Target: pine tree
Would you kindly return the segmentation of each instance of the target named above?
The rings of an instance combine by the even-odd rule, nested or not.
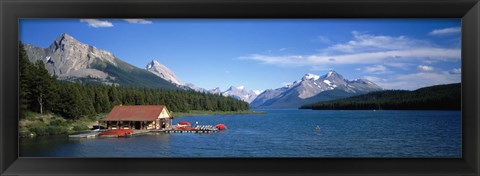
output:
[[[110,101],[112,105],[120,105],[121,103],[120,96],[119,98],[119,93],[115,85],[112,84],[109,89],[108,94]]]
[[[44,63],[40,60],[36,62],[34,71],[33,80],[33,84],[31,89],[32,93],[32,98],[36,101],[39,114],[40,112],[42,115],[46,106],[50,105],[49,99],[52,96],[54,87],[52,78],[46,69]]]
[[[32,81],[33,83],[32,76],[32,72],[34,68],[34,66],[29,62],[28,57],[24,48],[24,46],[21,42],[19,45],[19,74],[20,79],[19,82],[20,86],[19,90],[20,104],[20,117],[23,118],[25,117],[25,112],[29,110],[30,106],[29,105],[31,102],[31,97],[32,93],[30,89],[31,85]]]

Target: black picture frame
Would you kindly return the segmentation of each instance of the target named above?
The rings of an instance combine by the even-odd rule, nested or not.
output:
[[[114,0],[0,0],[0,51],[1,55],[0,64],[0,171],[1,175],[455,175],[472,176],[480,174],[480,129],[480,93],[480,4],[478,0],[298,0],[197,0],[143,0],[139,1],[131,0],[122,1]],[[293,18],[458,18],[462,18],[462,159],[369,158],[221,158],[174,158],[170,159],[142,158],[18,158],[18,22],[20,18]]]

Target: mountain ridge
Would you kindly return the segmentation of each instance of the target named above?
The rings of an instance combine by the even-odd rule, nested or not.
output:
[[[264,108],[297,108],[304,104],[312,103],[320,100],[324,101],[333,99],[340,98],[367,93],[373,91],[382,90],[382,88],[369,80],[363,79],[359,79],[351,81],[344,79],[343,76],[332,70],[329,71],[329,72],[321,76],[309,73],[305,74],[301,79],[281,88],[273,89],[268,89],[258,96],[255,100],[251,102],[251,107]]]
[[[83,43],[66,33],[62,33],[47,48],[43,48],[28,44],[23,44],[30,62],[34,63],[39,60],[43,61],[48,72],[52,75],[58,76],[56,79],[73,82],[93,82],[110,85],[117,85],[126,86],[159,88],[178,89],[175,85],[164,79],[158,77],[152,73],[134,66],[118,58],[112,53],[108,51],[99,49],[94,46]]]

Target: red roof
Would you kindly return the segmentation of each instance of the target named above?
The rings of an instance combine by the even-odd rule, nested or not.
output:
[[[107,116],[104,120],[103,118],[102,121],[152,121],[157,119],[165,107],[164,105],[137,105],[133,106],[115,106]]]

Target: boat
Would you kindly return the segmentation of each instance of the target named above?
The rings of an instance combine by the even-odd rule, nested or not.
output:
[[[182,128],[191,127],[191,124],[188,122],[178,122],[177,125],[178,128]]]
[[[216,127],[214,128],[217,128],[219,130],[223,130],[227,129],[227,126],[223,124],[218,124],[214,126]]]
[[[114,130],[109,130],[101,132],[100,132],[99,136],[108,137],[124,137],[130,135],[131,135],[135,132],[131,129],[112,129]]]

